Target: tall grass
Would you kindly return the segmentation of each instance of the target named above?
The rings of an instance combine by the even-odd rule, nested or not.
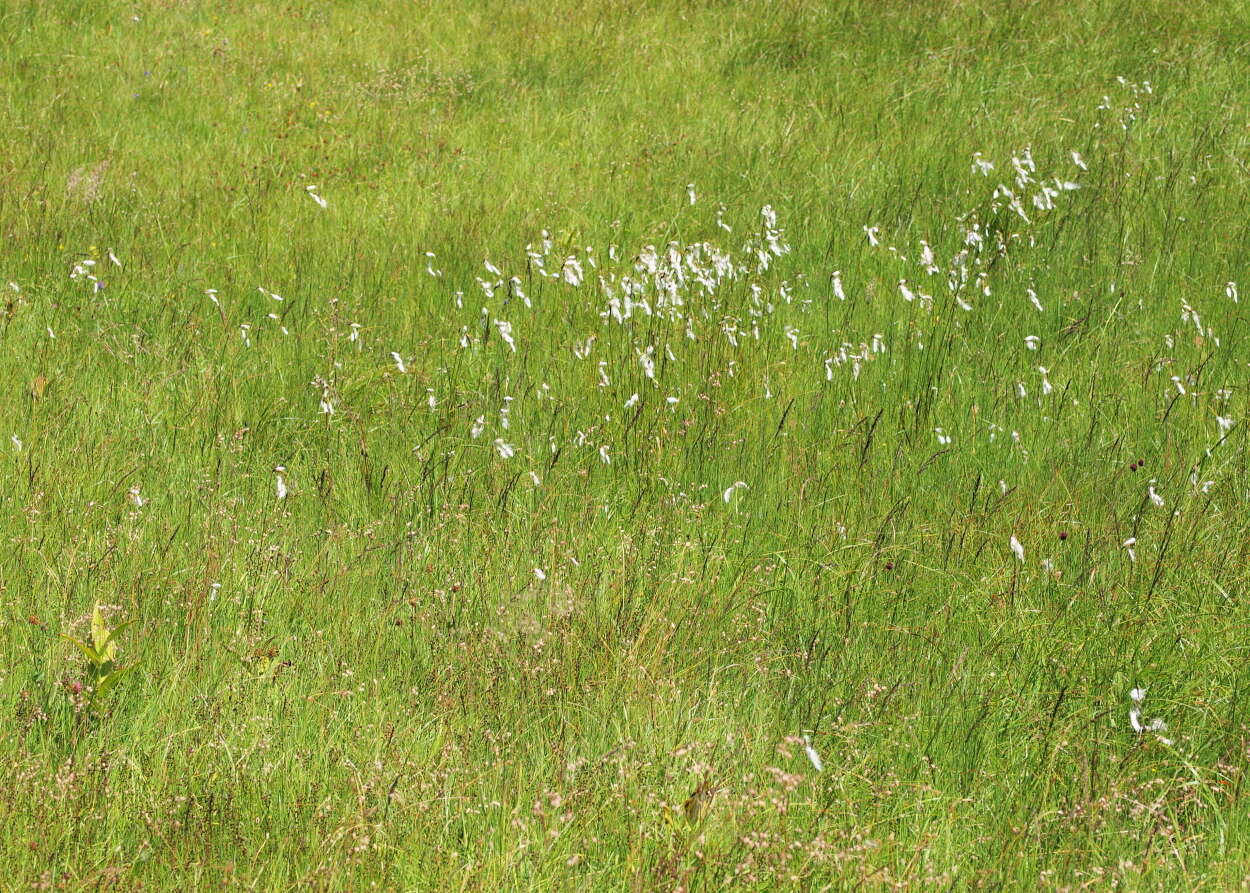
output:
[[[0,594],[1,855],[13,888],[626,889],[933,887],[1229,889],[1248,882],[1246,666],[1247,450],[1247,14],[1241,4],[889,3],[24,3],[0,6],[0,336]],[[99,698],[82,651],[98,604],[127,674]]]

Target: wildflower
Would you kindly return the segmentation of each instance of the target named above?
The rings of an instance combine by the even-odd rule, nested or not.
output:
[[[935,263],[934,253],[932,248],[923,238],[920,242],[922,249],[920,259],[921,265],[929,275],[933,275],[939,272],[939,269]]]
[[[501,438],[497,438],[494,442],[496,450],[501,458],[506,460],[512,458],[515,454],[515,450],[513,446],[507,443]]]
[[[695,184],[691,183],[687,185],[687,193],[690,205],[694,205],[696,202]]]
[[[308,194],[320,207],[324,209],[328,207],[328,201],[318,194],[317,193],[317,185],[309,185],[305,187]]]
[[[284,500],[288,494],[288,489],[285,477],[286,469],[281,465],[277,465],[274,470],[276,478],[276,496],[279,501]]]
[[[648,347],[646,351],[641,353],[639,357],[639,362],[642,367],[645,376],[649,379],[655,380],[655,365],[653,356],[654,347]]]
[[[401,374],[405,374],[407,370],[406,366],[401,356],[398,352],[391,352],[391,356],[396,364],[398,370]]]
[[[832,274],[831,278],[834,295],[840,300],[845,301],[846,297],[843,287],[840,271],[835,270]]]
[[[513,293],[520,298],[527,308],[532,308],[532,303],[530,299],[523,290],[521,281],[519,277],[513,276],[509,280]]]
[[[537,580],[541,582],[547,580],[547,575],[541,568],[535,567],[533,570],[535,576]]]
[[[1123,546],[1126,550],[1130,560],[1130,562],[1135,562],[1135,551],[1134,547],[1137,541],[1135,537],[1130,537],[1124,541]]]
[[[1013,534],[1010,539],[1009,545],[1011,550],[1019,561],[1023,563],[1025,559],[1023,546],[1019,541],[1017,537]]]
[[[1134,732],[1140,735],[1147,731],[1154,732],[1161,742],[1169,746],[1173,744],[1172,740],[1156,733],[1167,731],[1167,723],[1161,718],[1155,718],[1146,723],[1142,723],[1142,716],[1141,705],[1145,698],[1146,692],[1145,688],[1133,688],[1129,694],[1132,704],[1129,711],[1129,723]]]
[[[512,336],[512,328],[511,323],[503,320],[495,320],[494,322],[501,338],[508,345],[512,351],[516,352],[516,347],[515,342]]]
[[[812,745],[808,735],[804,733],[803,740],[803,744],[805,753],[816,771],[819,772],[823,771],[823,762],[819,755]]]
[[[1028,350],[1035,351],[1040,347],[1040,338],[1035,335],[1027,335],[1024,340]]]
[[[594,334],[581,342],[575,342],[572,349],[575,357],[579,359],[585,359],[591,354],[596,337]]]
[[[723,501],[728,504],[737,490],[748,488],[748,485],[742,481],[736,481],[727,488],[723,493]]]
[[[982,153],[978,151],[973,156],[972,173],[980,173],[984,176],[988,176],[995,167],[993,163],[982,158]]]

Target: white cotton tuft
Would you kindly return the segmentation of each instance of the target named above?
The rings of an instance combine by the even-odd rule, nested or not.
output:
[[[817,772],[822,772],[824,767],[822,759],[812,745],[809,736],[805,734],[803,738],[805,753],[812,765]]]

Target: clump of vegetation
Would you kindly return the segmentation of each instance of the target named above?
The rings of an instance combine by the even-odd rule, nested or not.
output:
[[[103,703],[113,689],[135,668],[135,664],[119,666],[117,636],[134,621],[119,624],[110,630],[101,605],[97,604],[92,611],[89,636],[86,640],[62,632],[61,637],[74,645],[85,660],[85,684],[76,681],[67,683],[67,687],[74,695],[83,695],[91,705],[97,707]]]

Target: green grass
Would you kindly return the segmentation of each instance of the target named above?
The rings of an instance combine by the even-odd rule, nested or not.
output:
[[[0,4],[0,284],[0,521],[0,859],[12,889],[767,889],[776,888],[1232,889],[1250,882],[1247,395],[1250,288],[1250,14],[1242,3],[631,3],[91,3]],[[98,700],[84,653],[59,634],[85,637],[101,603],[128,674]],[[733,261],[710,292],[685,264],[670,293],[637,259],[669,246]],[[1132,729],[1133,687],[1167,731]],[[695,822],[682,806],[702,782],[718,792]],[[1040,210],[1031,198],[1055,181],[1076,183]],[[623,310],[626,275],[649,307]],[[559,276],[570,256],[583,266],[580,288]],[[765,205],[783,231],[767,243]],[[922,238],[940,271],[921,268]]]

